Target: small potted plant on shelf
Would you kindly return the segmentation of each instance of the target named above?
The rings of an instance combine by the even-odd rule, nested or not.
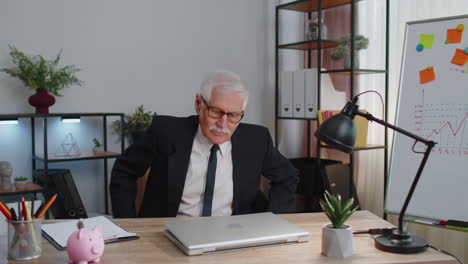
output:
[[[99,139],[95,138],[93,138],[93,145],[94,143],[93,152],[95,154],[100,154],[104,153],[104,150],[102,145]]]
[[[145,111],[144,107],[145,106],[141,105],[136,108],[133,114],[124,116],[124,137],[131,143],[135,142],[136,139],[142,136],[143,132],[151,125],[153,115],[151,111]],[[121,130],[121,124],[120,120],[117,120],[112,123],[112,128],[115,133],[119,134]]]
[[[351,61],[350,57],[351,53],[351,35],[343,35],[339,40],[339,44],[335,50],[331,54],[331,58],[334,60],[339,60],[345,57],[344,67],[347,69],[351,68]],[[354,51],[355,49],[354,57],[354,68],[359,68],[359,62],[358,51],[362,49],[367,49],[369,42],[368,38],[367,38],[362,35],[355,35],[354,40]]]
[[[14,180],[15,185],[16,189],[24,189],[26,187],[28,178],[24,176],[17,176],[19,177],[15,177]]]
[[[0,72],[4,72],[13,77],[17,78],[23,82],[25,86],[32,90],[36,90],[35,94],[29,97],[29,102],[31,105],[36,107],[36,113],[41,114],[45,114],[49,113],[49,107],[55,103],[55,99],[53,95],[58,96],[63,96],[58,92],[62,89],[72,85],[81,85],[82,83],[75,75],[75,73],[81,70],[73,65],[69,65],[62,67],[58,66],[62,50],[58,54],[54,60],[49,60],[40,55],[27,55],[13,46],[10,46],[10,55],[15,66],[11,68],[4,68],[0,69]]]
[[[340,195],[333,195],[326,191],[325,190],[324,199],[320,200],[320,205],[322,209],[331,222],[332,223],[323,227],[322,232],[322,254],[327,256],[336,257],[345,257],[352,256],[353,252],[353,235],[351,226],[344,224],[348,219],[358,208],[358,206],[353,206],[354,200],[352,197],[343,203]]]

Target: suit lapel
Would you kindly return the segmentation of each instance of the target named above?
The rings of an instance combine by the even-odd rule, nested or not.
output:
[[[176,216],[181,199],[183,191],[189,163],[193,142],[198,126],[198,116],[191,116],[187,121],[185,127],[177,133],[176,140],[173,144],[173,153],[168,156],[168,216]]]
[[[241,181],[241,176],[242,174],[241,169],[241,165],[240,167],[242,157],[241,156],[241,146],[239,138],[241,133],[241,126],[240,124],[231,138],[232,150],[233,175],[233,204],[232,206],[233,210],[233,214],[237,214],[237,209],[238,199],[240,194],[240,190],[242,190]]]

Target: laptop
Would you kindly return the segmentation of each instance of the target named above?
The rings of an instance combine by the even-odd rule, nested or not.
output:
[[[166,228],[165,235],[174,243],[188,255],[198,255],[226,251],[236,250],[265,246],[305,242],[309,241],[310,237],[309,233],[302,229],[287,221],[280,216],[267,212],[269,213],[263,213],[229,216],[224,216],[170,221],[165,223]]]

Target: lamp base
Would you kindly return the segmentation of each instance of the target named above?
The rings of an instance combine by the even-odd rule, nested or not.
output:
[[[391,235],[377,237],[375,240],[375,247],[380,250],[387,252],[403,254],[411,254],[423,252],[427,249],[428,245],[427,241],[422,238],[414,236],[407,232],[402,232],[398,229],[394,229]]]

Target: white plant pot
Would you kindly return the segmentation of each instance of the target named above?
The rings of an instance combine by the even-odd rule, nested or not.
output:
[[[329,257],[339,257],[343,258],[348,257],[353,255],[353,235],[352,231],[351,226],[346,226],[342,228],[333,228],[331,224],[330,224],[323,227],[322,232],[322,254]]]
[[[26,188],[28,182],[26,181],[16,181],[14,182],[16,189],[22,189]]]
[[[101,147],[94,147],[93,149],[93,153],[96,154],[100,154],[104,153],[104,149],[101,145]]]

